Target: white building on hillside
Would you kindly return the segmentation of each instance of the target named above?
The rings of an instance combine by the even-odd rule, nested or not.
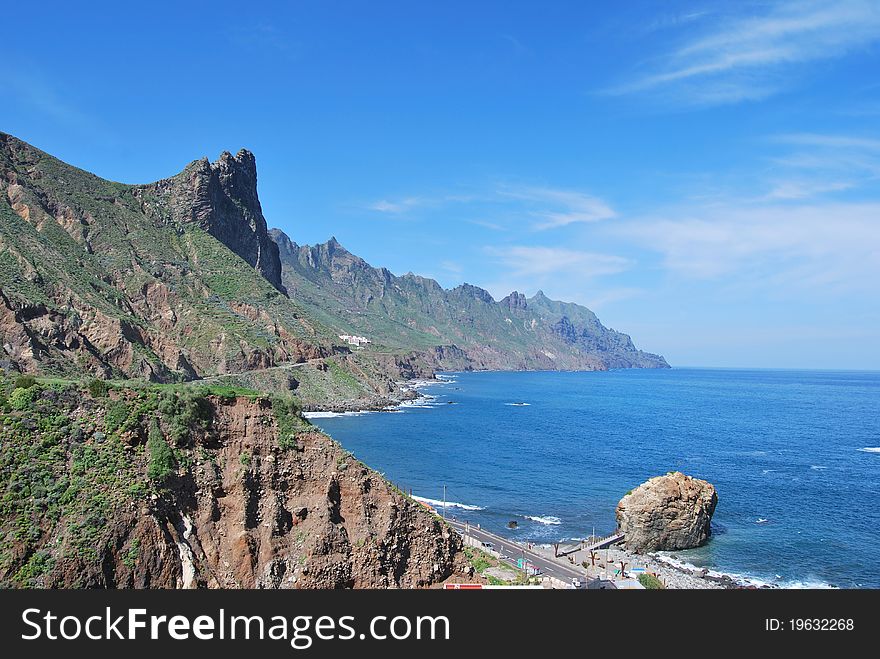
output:
[[[371,341],[365,337],[360,336],[348,335],[339,335],[339,338],[344,341],[350,345],[354,346],[359,349],[362,349],[364,345],[372,343]]]

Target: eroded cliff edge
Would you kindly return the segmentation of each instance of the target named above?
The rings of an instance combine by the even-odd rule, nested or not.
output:
[[[202,394],[158,389],[97,391],[97,397],[74,388],[37,386],[3,390],[0,468],[8,485],[0,506],[0,585],[33,587],[236,588],[383,588],[431,586],[464,569],[460,538],[437,517],[400,492],[326,436],[307,424],[287,402],[256,395]]]

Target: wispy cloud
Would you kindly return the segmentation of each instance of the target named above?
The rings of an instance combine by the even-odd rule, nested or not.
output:
[[[475,193],[467,194],[415,195],[398,199],[384,198],[361,206],[369,210],[383,214],[400,215],[411,214],[417,211],[434,210],[453,206],[466,207],[471,217],[479,213],[479,219],[462,219],[466,222],[494,230],[503,230],[512,224],[526,225],[537,231],[559,228],[578,223],[591,223],[616,217],[617,213],[606,201],[581,191],[538,186],[505,184],[491,187]]]
[[[440,266],[445,272],[453,274],[461,274],[464,270],[463,266],[459,263],[454,261],[449,260],[441,261]]]
[[[514,277],[538,276],[559,273],[575,274],[581,278],[590,278],[622,272],[630,266],[630,260],[619,256],[557,247],[527,246],[490,246],[485,249],[487,254],[509,269],[509,274]]]
[[[704,19],[712,14],[708,11],[694,11],[683,13],[665,13],[658,16],[649,22],[639,27],[636,32],[647,34],[679,27],[683,25]]]
[[[498,192],[501,196],[526,202],[529,206],[528,213],[538,220],[532,227],[537,230],[553,229],[576,223],[590,223],[612,218],[617,215],[606,201],[590,195],[576,191],[543,187],[522,187],[520,188],[503,188]]]
[[[855,183],[850,181],[824,182],[797,180],[778,181],[768,194],[761,199],[768,201],[779,200],[800,200],[833,192],[849,190],[855,187]]]
[[[770,159],[774,165],[788,173],[787,179],[777,184],[767,199],[798,199],[862,187],[876,183],[880,176],[880,139],[861,135],[825,134],[803,133],[775,136],[770,140],[794,148],[789,153]]]
[[[504,226],[496,222],[492,222],[484,220],[467,220],[468,223],[495,231],[505,231],[506,229]]]
[[[761,98],[775,93],[791,82],[794,67],[801,64],[840,57],[880,40],[880,4],[874,0],[808,0],[796,3],[779,1],[769,3],[760,16],[721,16],[695,36],[688,36],[673,50],[652,61],[647,71],[630,81],[607,91],[613,94],[650,93],[667,93],[679,102],[694,104],[719,104]],[[750,13],[753,6],[743,5]]]
[[[722,279],[728,283],[747,281],[759,287],[813,290],[817,287],[852,288],[873,288],[880,272],[880,203],[853,203],[747,206],[680,210],[661,216],[635,220],[619,228],[619,233],[649,250],[659,252],[664,266],[673,273],[687,278],[706,279]]]
[[[773,139],[779,142],[804,146],[810,146],[841,149],[849,149],[880,152],[880,139],[866,137],[846,135],[836,135],[809,133],[799,133],[797,134],[787,134],[775,136]]]
[[[412,210],[420,206],[424,206],[427,202],[423,198],[415,197],[411,197],[398,200],[392,200],[382,199],[368,204],[366,208],[370,210],[382,213],[401,214]]]

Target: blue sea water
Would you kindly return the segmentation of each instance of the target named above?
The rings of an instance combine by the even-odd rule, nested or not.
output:
[[[695,565],[786,586],[880,587],[880,372],[674,369],[571,373],[549,372],[494,372],[449,374],[450,382],[422,389],[434,398],[428,405],[398,411],[312,420],[353,453],[402,488],[427,499],[442,500],[445,483],[447,500],[467,507],[447,507],[447,513],[515,539],[546,543],[613,531],[615,505],[626,492],[650,477],[676,469],[714,483],[720,495],[710,542],[698,549],[676,552],[674,557]],[[519,522],[516,531],[506,528],[510,519]]]

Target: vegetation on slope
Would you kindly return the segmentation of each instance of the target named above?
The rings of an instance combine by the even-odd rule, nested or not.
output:
[[[239,396],[262,397],[256,392],[225,387],[152,386],[110,387],[93,393],[92,383],[66,382],[0,375],[0,538],[0,586],[40,586],[56,562],[71,559],[95,562],[112,539],[111,528],[116,518],[150,496],[161,498],[170,478],[196,463],[211,463],[216,452],[202,444],[196,451],[194,438],[212,433],[213,401]],[[290,399],[272,398],[271,403],[277,425],[280,449],[296,449],[298,434],[312,429]],[[134,560],[138,547],[129,547]]]
[[[68,165],[12,137],[0,133],[0,289],[0,324],[11,337],[4,337],[11,350],[8,356],[18,368],[62,375],[73,376],[88,372],[105,378],[137,377],[161,381],[187,380],[199,375],[253,368],[316,354],[311,345],[329,345],[334,334],[314,321],[233,250],[209,234],[210,227],[178,217],[181,211],[154,193],[152,186],[132,186],[107,181]]]

